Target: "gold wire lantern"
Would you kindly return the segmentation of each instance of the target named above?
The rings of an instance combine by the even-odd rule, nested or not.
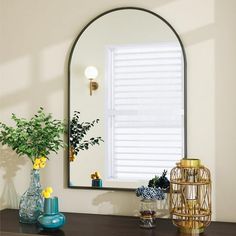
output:
[[[205,167],[201,163],[199,159],[183,159],[171,170],[170,177],[170,212],[172,219],[173,224],[179,228],[181,232],[185,233],[194,234],[202,233],[206,227],[210,224],[211,220],[211,184],[210,171]]]

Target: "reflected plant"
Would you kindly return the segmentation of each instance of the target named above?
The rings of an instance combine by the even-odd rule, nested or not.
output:
[[[89,139],[85,139],[85,135],[86,136],[88,131],[97,124],[99,123],[99,119],[94,120],[91,122],[81,122],[80,119],[80,112],[78,111],[74,111],[74,114],[70,123],[70,144],[71,146],[70,161],[74,161],[75,157],[81,150],[88,150],[90,146],[99,145],[100,145],[100,142],[104,142],[104,140],[100,137],[93,137]]]

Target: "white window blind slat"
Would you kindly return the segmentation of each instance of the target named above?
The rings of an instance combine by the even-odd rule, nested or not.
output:
[[[115,48],[114,54],[124,54],[141,53],[145,53],[143,54],[152,53],[161,52],[176,51],[181,52],[181,48],[176,44],[169,44],[169,45],[165,43],[158,43],[160,44],[149,45],[141,46],[143,45],[137,46],[131,45],[123,46],[119,47],[119,46]]]
[[[164,122],[164,120],[161,124],[161,122],[153,122],[147,123],[149,122],[143,122],[142,124],[135,122],[131,122],[124,124],[117,124],[114,126],[116,129],[123,128],[127,128],[132,127],[136,129],[139,128],[143,128],[141,127],[145,126],[149,128],[162,127],[168,127],[175,128],[177,125],[176,126],[174,122]],[[180,121],[178,126],[181,127],[181,124]]]
[[[116,173],[116,175],[111,177],[111,179],[127,181],[130,181],[131,179],[135,181],[135,180],[139,181],[137,180],[148,179],[152,179],[154,175],[154,173],[146,174],[148,173]],[[157,168],[155,174],[157,175],[161,175],[161,174],[163,170],[160,167],[159,171]]]
[[[135,164],[134,166],[133,160],[116,160],[115,162],[117,167],[142,167],[144,166],[149,167],[153,167],[158,168],[162,167],[166,168],[167,167],[171,168],[173,165],[174,164],[170,161],[171,162],[165,161],[152,160],[150,161],[136,160]]]
[[[150,153],[153,154],[157,153],[163,154],[165,153],[170,154],[181,153],[181,148],[171,147],[139,147],[141,146],[137,147],[138,146],[134,147],[115,147],[114,145],[114,152],[117,153],[148,153],[146,154]]]
[[[172,129],[164,128],[157,128],[159,127],[153,128],[146,128],[146,127],[144,128],[136,129],[132,128],[118,129],[114,130],[114,134],[122,134],[133,135],[131,134],[141,135],[139,136],[146,134],[150,135],[150,139],[152,136],[153,135],[168,135],[173,134],[177,135],[181,137],[181,129],[179,128],[170,128]]]
[[[138,54],[130,54],[118,55],[114,55],[114,59],[117,61],[130,60],[137,60],[142,59],[140,60],[147,59],[174,59],[178,58],[179,59],[182,55],[182,53],[180,52],[175,52],[177,53],[171,52],[167,52],[169,53],[156,53]]]
[[[183,142],[184,138],[183,127],[183,83],[182,79],[183,67],[182,51],[179,45],[169,43],[165,44],[134,46],[116,46],[109,48],[108,53],[109,63],[108,76],[108,89],[107,94],[111,95],[107,104],[107,136],[110,141],[108,149],[108,177],[115,180],[134,179],[146,180],[152,178],[156,175],[162,173],[164,169],[170,170],[183,155]]]
[[[134,154],[130,153],[128,154],[120,154],[115,156],[114,158],[115,162],[117,160],[123,160],[140,161],[151,161],[156,162],[156,161],[161,162],[165,162],[172,163],[173,165],[173,161],[177,161],[178,159],[178,155],[176,154],[166,154],[164,157],[163,154],[144,154],[138,153],[140,154]]]
[[[114,135],[114,141],[139,141],[139,140],[143,142],[157,141],[162,142],[166,141],[171,142],[179,141],[182,139],[178,136],[180,135],[169,134],[171,135],[164,135],[156,134],[158,135],[143,134],[140,136],[141,135],[129,134],[120,134],[116,135],[118,134]]]
[[[174,109],[179,109],[177,108],[181,109],[182,105],[183,104],[174,103],[174,107],[173,104],[161,103],[159,102],[155,104],[150,105],[152,104],[145,104],[145,103],[141,105],[142,104],[118,104],[116,105],[117,109],[127,110],[136,109],[136,110],[139,109],[155,109],[155,108],[157,105],[161,107],[168,107],[169,109],[173,108]]]
[[[160,140],[154,141],[146,141],[146,142],[142,140],[126,141],[128,140],[123,140],[119,141],[115,141],[114,146],[117,147],[168,147],[172,148],[173,147],[177,147],[181,148],[181,144],[177,141],[171,141],[173,142],[167,141],[158,141]]]
[[[143,98],[135,98],[137,99],[129,98],[125,99],[121,98],[117,98],[115,102],[115,105],[137,105],[141,104],[145,105],[152,104],[157,104],[157,107],[160,104],[173,104],[173,106],[180,104],[182,108],[182,100],[181,98],[175,99],[177,98],[165,98],[161,99],[161,97],[151,98],[147,98],[141,97]]]
[[[150,79],[136,80],[136,86],[143,86],[150,83],[151,84],[154,86],[157,85],[179,85],[181,84],[181,80],[180,78],[174,79],[176,80],[166,78],[164,79],[160,79],[158,80],[154,79]],[[118,87],[123,86],[133,86],[133,80],[127,80],[129,79],[117,81],[113,84]]]
[[[177,72],[181,71],[181,65],[154,65],[146,66],[148,65],[143,66],[137,65],[139,66],[135,66],[117,67],[115,68],[115,72],[116,74],[127,73],[137,73],[142,72],[140,73],[151,72],[159,72],[163,71],[170,72],[170,71]]]
[[[117,68],[124,67],[128,67],[145,66],[152,66],[169,65],[181,65],[182,62],[181,59],[177,58],[172,58],[174,59],[169,58],[155,59],[151,59],[145,58],[147,59],[129,60],[118,60],[114,62],[114,64],[116,67]]]
[[[180,98],[181,100],[181,96],[182,92],[180,91],[167,92],[165,91],[159,91],[159,93],[158,93],[154,91],[142,91],[142,95],[139,94],[141,93],[124,92],[118,92],[114,94],[114,98],[117,99],[136,99],[141,97],[144,98],[152,98],[150,99],[159,98],[171,98],[176,99]]]
[[[133,79],[133,80],[140,79],[151,78],[155,78],[157,79],[162,77],[163,78],[180,78],[181,76],[181,72],[179,71],[169,71],[165,69],[166,70],[164,70],[157,72],[149,72],[141,73],[143,72],[135,73],[136,72],[130,73],[125,73],[115,74],[114,76],[116,80]]]
[[[114,91],[118,93],[121,92],[136,92],[134,93],[145,91],[152,91],[154,90],[158,95],[158,92],[162,92],[160,93],[171,91],[169,92],[174,91],[172,92],[180,91],[181,93],[182,89],[182,86],[177,84],[178,85],[157,85],[153,84],[152,86],[147,85],[137,86],[131,86],[133,85],[127,86],[116,86],[114,89]],[[140,96],[141,97],[142,97],[141,93]]]
[[[145,174],[151,174],[152,176],[152,178],[156,175],[157,171],[158,168],[156,167],[146,167],[144,170],[143,167],[128,167],[130,168],[124,167],[116,167],[116,169],[115,169],[118,174],[123,173],[128,174],[132,173],[130,174],[138,174],[136,173]],[[163,166],[162,166],[158,169],[162,169],[163,172]]]

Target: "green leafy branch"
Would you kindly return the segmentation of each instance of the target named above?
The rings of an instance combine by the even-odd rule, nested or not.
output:
[[[100,137],[93,137],[88,140],[83,140],[87,134],[87,132],[99,122],[99,119],[94,120],[91,122],[80,122],[80,112],[76,111],[75,111],[71,121],[70,124],[70,144],[72,145],[75,155],[77,155],[80,150],[88,150],[90,146],[98,145],[101,143],[99,142],[104,142],[102,138]]]
[[[19,118],[13,113],[11,119],[15,122],[15,127],[8,126],[0,121],[0,141],[3,145],[7,145],[13,149],[19,156],[26,155],[30,158],[33,164],[35,157],[45,156],[46,157],[52,152],[58,153],[59,148],[64,147],[64,142],[61,136],[65,132],[65,127],[64,123],[59,120],[53,119],[51,114],[46,115],[43,108],[41,107],[36,114],[29,121],[24,118]]]

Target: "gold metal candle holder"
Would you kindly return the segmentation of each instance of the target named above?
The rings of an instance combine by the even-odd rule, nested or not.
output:
[[[203,232],[206,227],[210,224],[211,218],[211,184],[210,171],[205,167],[201,163],[199,159],[183,159],[171,170],[170,177],[170,212],[172,219],[173,224],[179,228],[182,233],[194,234],[198,234]]]

